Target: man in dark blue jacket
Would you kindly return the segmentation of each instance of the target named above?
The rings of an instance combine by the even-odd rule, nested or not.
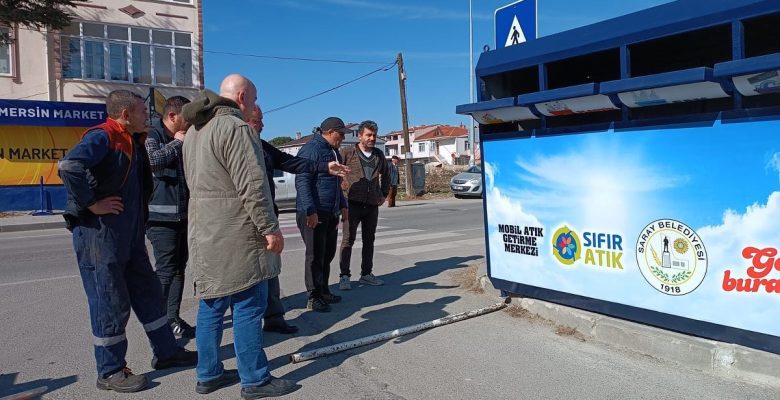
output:
[[[297,212],[296,220],[306,248],[305,261],[305,282],[309,297],[306,308],[320,312],[330,311],[330,304],[338,303],[342,297],[331,294],[328,285],[330,264],[336,254],[339,214],[342,222],[348,217],[347,202],[341,190],[339,177],[321,173],[304,173],[296,175],[296,188],[297,192],[296,205]],[[338,149],[348,131],[341,119],[336,117],[329,117],[323,121],[317,134],[299,150],[298,156],[320,162],[342,161]]]
[[[133,375],[126,365],[127,342],[125,328],[132,308],[147,334],[153,351],[152,368],[159,369],[180,366],[194,366],[197,362],[197,353],[178,347],[167,320],[159,282],[150,264],[144,240],[144,227],[148,214],[147,206],[151,192],[151,174],[144,141],[148,118],[144,101],[138,94],[125,90],[117,90],[108,95],[106,105],[109,118],[106,122],[87,131],[79,142],[59,163],[59,174],[64,184],[68,199],[64,215],[68,228],[73,234],[73,244],[89,307],[98,377],[97,388],[122,392],[137,392],[149,385],[145,375]]]
[[[348,170],[336,161],[329,161],[315,162],[309,159],[290,155],[281,151],[264,140],[260,139],[263,147],[265,167],[269,177],[274,176],[274,170],[277,169],[294,174],[309,173],[313,174],[320,173],[326,173],[336,176],[343,176]],[[264,315],[264,321],[263,330],[287,334],[293,334],[298,331],[298,327],[288,324],[284,319],[285,310],[281,300],[280,285],[278,276],[268,280],[268,303]],[[248,124],[260,135],[264,126],[262,121],[263,117],[261,107],[257,106]],[[275,185],[270,184],[271,197],[275,199]],[[278,207],[274,203],[275,213],[279,215]]]
[[[189,194],[184,174],[182,151],[182,147],[189,125],[182,116],[182,107],[191,101],[181,96],[173,96],[166,100],[163,109],[162,118],[153,120],[150,132],[145,143],[153,176],[153,191],[149,206],[149,216],[146,233],[153,247],[155,262],[155,270],[160,282],[167,311],[168,321],[176,337],[195,338],[195,329],[182,319],[179,314],[183,294],[185,273],[188,257],[187,226],[187,205]]]

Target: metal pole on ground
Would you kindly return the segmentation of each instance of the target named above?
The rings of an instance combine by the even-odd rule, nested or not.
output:
[[[411,326],[406,327],[370,336],[309,351],[296,353],[290,356],[292,363],[297,363],[336,353],[358,347],[395,338],[412,333],[460,321],[493,312],[501,309],[507,306],[507,302],[504,301],[479,309],[449,316]]]

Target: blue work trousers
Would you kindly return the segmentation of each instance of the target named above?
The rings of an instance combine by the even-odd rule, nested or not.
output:
[[[77,225],[73,229],[73,243],[85,292],[88,300],[97,370],[99,377],[108,377],[126,366],[127,341],[125,331],[131,308],[144,327],[154,353],[160,360],[174,356],[178,348],[167,319],[159,281],[151,266],[142,236],[137,240],[119,239],[116,230],[108,228],[100,219],[94,219],[92,224]]]
[[[267,301],[268,281],[262,281],[250,288],[229,296],[211,299],[200,299],[197,320],[196,340],[198,352],[198,362],[196,373],[198,382],[206,382],[219,378],[224,370],[219,354],[223,331],[223,318],[228,307],[232,310],[234,348],[242,388],[261,385],[270,379],[268,361],[263,348],[262,320]]]

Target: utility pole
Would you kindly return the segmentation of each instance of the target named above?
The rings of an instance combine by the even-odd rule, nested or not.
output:
[[[406,78],[403,61],[402,54],[398,52],[397,61],[397,65],[400,91],[401,111],[405,151],[404,158],[404,165],[407,197],[413,197],[417,196],[414,192],[412,182],[412,164],[411,155],[412,153],[410,145],[407,109],[405,85]]]

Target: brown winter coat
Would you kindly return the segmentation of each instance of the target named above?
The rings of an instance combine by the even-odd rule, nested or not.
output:
[[[339,150],[343,159],[343,164],[349,167],[351,171],[347,175],[342,181],[342,188],[348,201],[350,201],[379,206],[383,203],[389,192],[390,186],[390,172],[384,154],[376,148],[372,148],[372,153],[377,159],[377,165],[370,179],[366,179],[359,155],[360,150],[357,144]]]

